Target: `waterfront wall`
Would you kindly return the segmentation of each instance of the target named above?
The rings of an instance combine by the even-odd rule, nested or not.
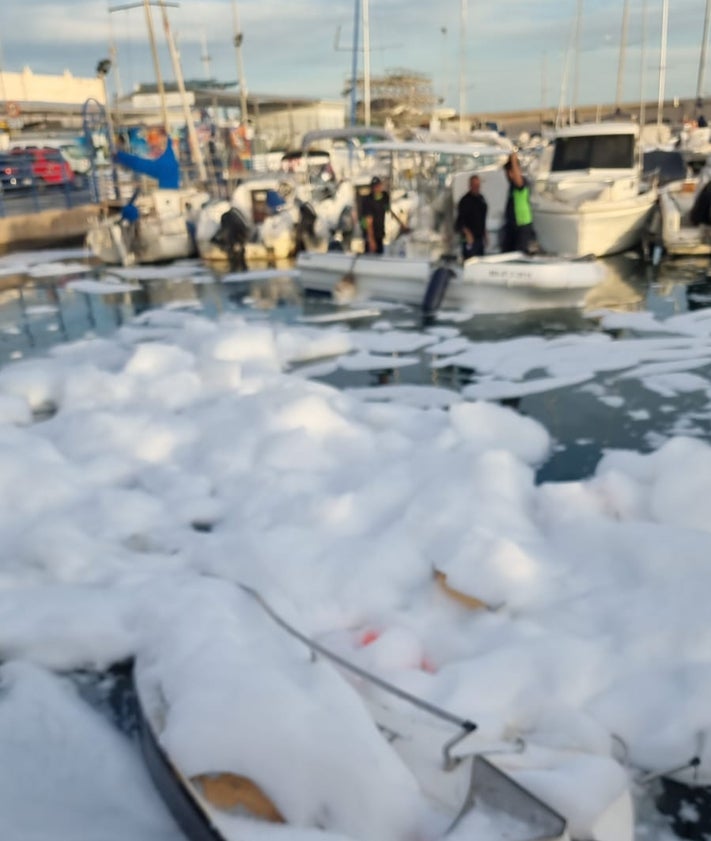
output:
[[[100,205],[88,204],[72,208],[52,209],[0,218],[0,253],[17,249],[50,247],[68,243],[83,241],[93,220],[98,219],[102,209]]]

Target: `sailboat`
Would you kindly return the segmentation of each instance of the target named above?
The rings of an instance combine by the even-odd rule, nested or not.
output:
[[[143,0],[149,37],[161,101],[162,123],[167,145],[160,159],[142,159],[137,156],[123,155],[126,166],[158,179],[158,189],[150,189],[143,193],[138,188],[120,212],[111,214],[95,221],[87,232],[86,243],[91,253],[107,264],[126,266],[136,264],[161,262],[194,256],[196,252],[194,229],[199,208],[209,200],[209,194],[199,186],[182,186],[179,182],[179,168],[172,151],[163,83],[157,53],[149,0]],[[200,183],[206,182],[205,167],[187,100],[179,58],[173,37],[164,0],[159,0],[166,37],[183,108],[191,154],[197,166]],[[175,179],[169,184],[160,183],[164,172],[160,162],[163,158],[176,167]]]

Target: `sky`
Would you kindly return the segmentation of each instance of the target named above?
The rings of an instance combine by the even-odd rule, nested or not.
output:
[[[0,369],[0,678],[0,740],[6,760],[0,770],[0,812],[7,838],[42,837],[51,824],[53,840],[165,841],[176,836],[165,808],[153,789],[136,749],[58,673],[135,658],[143,697],[163,700],[162,742],[187,776],[223,771],[250,775],[266,788],[288,823],[272,829],[241,818],[224,819],[231,838],[249,841],[430,841],[440,836],[451,812],[431,807],[395,747],[379,736],[365,705],[387,702],[306,650],[271,619],[242,584],[257,592],[293,626],[356,664],[449,712],[477,722],[476,745],[506,747],[494,761],[565,816],[575,837],[588,837],[593,817],[616,797],[633,792],[638,839],[672,841],[641,782],[642,773],[669,770],[700,752],[699,781],[711,783],[711,651],[709,630],[711,447],[697,429],[711,418],[711,309],[685,310],[661,319],[648,312],[596,312],[604,331],[475,342],[460,332],[455,314],[444,311],[433,326],[391,322],[385,304],[369,329],[272,320],[259,310],[224,313],[214,320],[176,304],[136,315],[111,335],[57,345],[46,355],[22,357]],[[668,435],[650,427],[647,451],[608,449],[592,472],[574,481],[536,482],[536,472],[560,444],[543,424],[487,396],[531,392],[532,382],[555,403],[558,378],[567,376],[579,396],[613,409],[620,424],[649,423],[649,416],[626,402],[619,384],[632,381],[667,418]],[[416,352],[424,352],[434,368],[452,364],[475,370],[474,381],[462,392],[428,386],[336,389],[314,378],[330,370],[417,364]],[[64,278],[63,296],[130,293],[115,277],[108,291],[90,277],[81,252],[38,252],[0,257],[0,273]],[[453,728],[390,702],[398,727],[424,728],[438,750]],[[476,809],[450,838],[511,838],[496,818]],[[205,273],[191,263],[161,268],[161,277],[176,281]],[[435,572],[471,603],[464,605],[438,584]]]
[[[499,0],[486,3],[469,0],[463,28],[460,0],[446,0],[436,4],[419,0],[370,0],[371,73],[375,76],[397,66],[430,75],[435,93],[447,106],[458,107],[462,90],[468,112],[559,106],[560,101],[592,105],[616,102],[622,24],[621,0],[584,0],[578,59],[571,50],[578,0]],[[237,10],[244,38],[243,55],[247,89],[256,93],[341,99],[346,81],[351,75],[354,9],[352,0],[239,0]],[[109,13],[108,9],[132,4],[101,0],[69,0],[61,5],[45,0],[25,0],[21,3],[3,3],[0,9],[0,40],[5,70],[18,70],[27,64],[38,72],[60,73],[65,68],[79,76],[93,76],[97,62],[108,54],[111,41],[115,42],[118,68],[111,75],[123,93],[154,77],[142,7]],[[233,4],[228,0],[182,0],[177,8],[168,9],[179,45],[185,77],[237,80],[237,64],[233,45]],[[655,102],[659,93],[662,0],[629,0],[628,46],[624,53],[623,101],[637,102],[642,94]],[[665,93],[667,98],[696,96],[705,8],[705,0],[674,0],[669,16]],[[172,78],[167,50],[161,47],[164,77]],[[155,9],[157,40],[164,41],[158,13]],[[711,93],[711,81],[704,70],[703,94]]]

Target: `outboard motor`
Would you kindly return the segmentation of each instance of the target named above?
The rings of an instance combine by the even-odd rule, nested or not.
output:
[[[711,224],[711,181],[700,190],[695,199],[689,214],[690,223],[695,226]]]
[[[299,207],[299,216],[296,233],[296,245],[297,251],[301,251],[306,250],[307,246],[306,237],[310,238],[313,242],[316,238],[315,224],[317,219],[317,214],[312,205],[308,202],[302,202]]]
[[[355,221],[353,208],[349,206],[345,206],[338,217],[337,229],[341,234],[341,239],[344,251],[350,251],[355,227]]]
[[[245,271],[247,267],[245,257],[245,244],[249,241],[250,229],[249,224],[240,211],[233,207],[221,215],[219,228],[211,241],[224,250],[228,257],[231,271]]]
[[[432,273],[422,304],[423,318],[427,320],[432,318],[440,306],[447,290],[450,280],[455,276],[456,272],[451,267],[445,266],[440,266]]]

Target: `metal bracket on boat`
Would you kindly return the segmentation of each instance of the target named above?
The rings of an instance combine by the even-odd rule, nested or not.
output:
[[[444,744],[442,749],[443,759],[443,767],[445,771],[450,771],[457,767],[462,762],[465,757],[453,756],[451,752],[453,748],[468,736],[476,728],[476,724],[469,728],[465,726],[466,722],[462,724],[462,731],[456,734]],[[469,721],[468,724],[474,724]]]
[[[460,756],[453,756],[451,752],[453,748],[463,740],[472,730],[457,734],[445,743],[442,749],[444,760],[443,767],[445,771],[450,771],[454,769],[466,759],[470,758],[471,754]],[[485,757],[503,754],[507,755],[523,753],[526,746],[525,740],[521,737],[517,737],[509,744],[504,747],[497,748],[493,748],[489,750],[477,750],[475,754],[477,756]]]
[[[662,777],[669,776],[690,769],[696,770],[695,778],[698,778],[698,771],[702,761],[701,757],[704,751],[706,736],[704,729],[697,732],[696,744],[697,750],[696,754],[687,762],[682,765],[656,772],[651,772],[643,776],[639,780],[640,784],[645,785]]]
[[[690,760],[682,765],[660,771],[651,772],[641,777],[638,782],[643,785],[646,785],[658,779],[692,768],[697,768],[701,765],[701,760],[699,756],[695,756]]]

